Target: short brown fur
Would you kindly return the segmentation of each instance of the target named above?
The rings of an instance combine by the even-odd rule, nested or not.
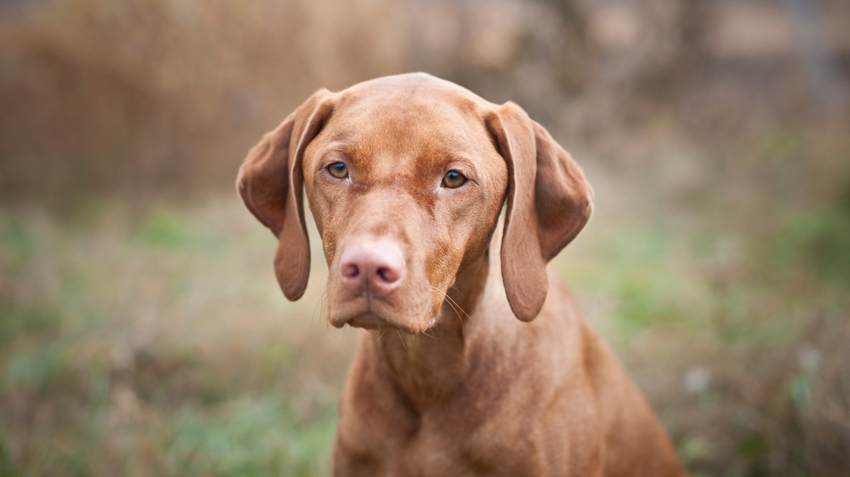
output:
[[[669,439],[637,387],[580,314],[567,288],[545,264],[577,235],[590,217],[592,192],[580,168],[549,134],[513,103],[496,106],[453,84],[422,73],[375,79],[336,93],[319,90],[251,151],[240,171],[237,187],[250,211],[280,239],[274,268],[285,296],[297,300],[306,288],[310,259],[301,196],[303,186],[323,241],[324,254],[329,265],[328,314],[332,325],[368,328],[360,342],[342,395],[334,453],[335,476],[675,476],[683,475]],[[341,284],[339,256],[353,241],[390,243],[404,254],[405,278],[389,296],[354,295]],[[469,180],[457,189],[443,187],[442,178],[451,169],[462,173]],[[329,164],[344,162],[349,174],[343,180],[327,173]],[[503,203],[507,208],[504,227],[496,230]]]

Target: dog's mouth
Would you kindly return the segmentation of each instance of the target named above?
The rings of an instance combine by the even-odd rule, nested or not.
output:
[[[352,327],[375,331],[401,331],[413,335],[421,332],[425,332],[436,324],[438,319],[437,316],[431,317],[423,326],[419,326],[391,321],[372,311],[368,311],[358,314],[346,319],[330,319],[332,325],[338,328],[343,328],[346,324]]]
[[[344,326],[346,324],[352,327],[376,331],[394,330],[401,331],[410,334],[415,334],[416,330],[409,326],[396,323],[392,323],[377,314],[370,311],[358,315],[344,322],[340,327]]]
[[[419,309],[420,313],[412,313],[407,316],[399,316],[398,310],[380,301],[363,299],[362,298],[340,303],[332,304],[329,311],[329,321],[335,328],[342,328],[346,325],[356,328],[381,331],[391,330],[400,331],[410,334],[415,334],[426,331],[437,324],[438,318],[438,313],[432,315],[427,308]]]

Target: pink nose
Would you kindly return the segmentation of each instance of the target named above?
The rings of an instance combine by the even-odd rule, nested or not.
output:
[[[363,241],[349,244],[343,251],[340,261],[340,268],[342,283],[348,291],[355,295],[362,295],[368,291],[369,295],[380,298],[388,295],[400,285],[406,270],[404,258],[399,248],[394,244],[387,242],[375,242]]]

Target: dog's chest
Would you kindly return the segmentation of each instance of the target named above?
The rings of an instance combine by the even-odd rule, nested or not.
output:
[[[407,426],[390,426],[378,429],[372,426],[355,427],[341,423],[338,436],[337,469],[357,469],[365,475],[388,476],[462,476],[493,475],[498,476],[543,475],[546,450],[544,444],[530,436],[541,436],[540,429],[525,429],[523,439],[512,433],[504,433],[486,426],[469,429],[464,426],[461,417],[438,413],[422,416],[420,423],[413,432],[398,432]],[[348,475],[345,471],[338,475]]]

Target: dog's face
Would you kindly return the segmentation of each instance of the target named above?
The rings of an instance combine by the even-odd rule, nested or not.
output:
[[[275,262],[277,277],[287,298],[296,299],[304,292],[309,271],[309,255],[301,198],[302,186],[322,237],[324,253],[329,266],[328,307],[330,324],[372,328],[392,327],[413,333],[426,330],[436,322],[446,293],[458,274],[485,253],[507,195],[508,210],[501,254],[506,293],[514,313],[526,322],[536,316],[546,295],[545,263],[575,236],[590,216],[590,189],[578,167],[547,133],[511,103],[498,107],[453,84],[426,75],[416,74],[382,78],[357,85],[337,94],[319,90],[252,150],[241,169],[237,185],[248,207],[280,240]]]
[[[497,220],[507,186],[507,168],[471,101],[456,90],[436,89],[424,92],[411,88],[383,89],[385,94],[363,100],[364,91],[355,90],[344,93],[339,102],[351,105],[334,111],[314,140],[305,149],[302,167],[308,200],[322,238],[325,256],[329,265],[328,290],[329,321],[335,326],[381,327],[388,324],[414,333],[433,326],[447,291],[458,272],[484,253]]]

